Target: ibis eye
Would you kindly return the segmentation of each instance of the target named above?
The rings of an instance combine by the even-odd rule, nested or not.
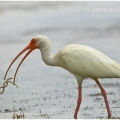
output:
[[[36,42],[35,38],[34,40],[33,38],[31,41],[32,44],[35,44]]]
[[[33,41],[32,39],[32,43],[35,43],[34,39]]]

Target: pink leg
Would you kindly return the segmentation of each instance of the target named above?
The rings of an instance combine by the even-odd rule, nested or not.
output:
[[[98,79],[94,79],[101,90],[102,95],[103,95],[106,106],[108,114],[108,118],[110,119],[111,117],[111,113],[110,109],[107,98],[106,93],[106,92],[99,82]]]
[[[74,115],[74,119],[77,119],[77,116],[79,109],[82,99],[82,87],[80,85],[78,88],[78,97],[76,109]]]

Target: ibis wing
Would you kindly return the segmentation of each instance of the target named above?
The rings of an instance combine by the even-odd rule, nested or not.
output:
[[[61,66],[72,73],[75,74],[85,77],[89,77],[104,78],[119,78],[120,76],[120,64],[114,61],[102,53],[98,51],[97,50],[87,46],[77,45],[70,45],[68,46],[67,46],[60,51],[61,62]]]

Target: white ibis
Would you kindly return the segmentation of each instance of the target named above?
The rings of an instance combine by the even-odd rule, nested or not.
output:
[[[77,116],[82,99],[82,83],[85,78],[90,78],[94,80],[97,84],[99,87],[104,98],[108,114],[108,118],[111,118],[111,113],[107,98],[106,93],[104,89],[101,85],[98,80],[98,78],[120,78],[120,64],[111,59],[102,53],[93,48],[87,46],[79,45],[75,44],[69,45],[61,49],[55,56],[51,56],[51,44],[49,38],[45,36],[39,35],[38,35],[31,40],[28,46],[23,49],[14,59],[11,63],[6,72],[4,79],[5,79],[8,72],[10,68],[16,59],[23,53],[27,50],[29,50],[19,64],[16,70],[14,77],[14,84],[17,72],[20,66],[24,60],[33,50],[38,49],[41,51],[42,58],[44,62],[48,65],[53,66],[58,66],[63,68],[67,70],[74,75],[77,81],[78,85],[78,97],[77,104],[74,115],[74,118],[77,119]]]

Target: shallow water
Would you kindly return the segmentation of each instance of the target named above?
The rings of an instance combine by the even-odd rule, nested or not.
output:
[[[120,49],[119,44],[120,46],[120,23],[119,25],[120,17],[120,12],[109,12],[105,13],[101,12],[92,13],[93,7],[111,8],[115,8],[120,6],[120,2],[107,2],[107,4],[104,2],[0,2],[0,44],[0,53],[1,57],[0,62],[1,67],[0,70],[0,85],[2,85],[4,81],[3,80],[4,74],[7,68],[14,57],[29,43],[30,39],[39,34],[45,35],[49,37],[51,41],[52,45],[52,54],[54,54],[59,50],[66,45],[71,44],[80,44],[87,45],[93,47],[102,52],[111,58],[120,63],[120,58],[119,53]],[[73,75],[63,69],[58,67],[54,67],[46,66],[42,60],[39,50],[34,50],[24,62],[20,69],[18,73],[16,82],[19,88],[17,89],[11,84],[6,88],[4,94],[0,94],[0,118],[12,118],[15,109],[17,114],[21,114],[19,108],[22,108],[27,119],[28,118],[73,118],[77,97],[77,83]],[[86,79],[83,83],[83,98],[78,116],[78,118],[107,118],[107,113],[104,102],[99,89],[94,82],[90,79]],[[119,112],[120,114],[120,83],[119,79],[104,79],[100,81],[107,93],[108,98],[113,117],[114,118],[120,117]],[[11,68],[7,77],[13,77],[16,68],[19,62],[22,57],[21,56],[17,62]],[[92,11],[85,11],[85,7],[90,7]]]

